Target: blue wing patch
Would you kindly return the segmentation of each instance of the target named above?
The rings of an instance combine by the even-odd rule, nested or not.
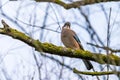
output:
[[[78,43],[81,49],[84,50],[81,44],[81,42],[77,35],[76,34],[73,36],[74,38]]]
[[[77,35],[76,34],[73,36],[75,40],[79,43],[81,43],[81,42]]]

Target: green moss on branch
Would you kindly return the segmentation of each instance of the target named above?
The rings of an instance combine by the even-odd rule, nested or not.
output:
[[[37,2],[49,2],[57,4],[65,8],[65,9],[78,8],[81,6],[85,6],[85,5],[97,3],[103,2],[116,1],[120,1],[118,0],[82,0],[69,3],[66,3],[61,0],[34,0]]]
[[[10,36],[14,38],[15,39],[22,40],[20,41],[24,42],[30,46],[35,48],[36,51],[42,52],[55,55],[64,56],[68,57],[73,58],[85,59],[97,62],[101,64],[109,64],[113,65],[120,66],[120,57],[112,54],[108,55],[96,53],[96,54],[89,51],[78,50],[74,50],[69,48],[66,48],[61,46],[57,46],[53,44],[49,43],[42,43],[38,40],[33,39],[30,37],[19,31],[15,29],[13,29],[10,27],[4,22],[3,21],[4,28],[0,28],[0,34],[2,34]],[[109,58],[109,63],[108,61]]]

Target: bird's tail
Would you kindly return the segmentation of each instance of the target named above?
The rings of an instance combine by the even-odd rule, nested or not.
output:
[[[83,61],[87,69],[89,70],[93,68],[93,66],[90,61],[83,59]]]

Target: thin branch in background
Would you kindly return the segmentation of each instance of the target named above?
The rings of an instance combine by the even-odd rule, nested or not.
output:
[[[83,8],[79,8],[80,13],[82,14],[85,19],[86,22],[88,27],[86,28],[89,28],[90,32],[94,33],[94,34],[96,37],[99,43],[103,46],[104,46],[104,44],[101,39],[98,35],[96,31],[95,31],[90,22],[87,15],[86,15],[82,9]],[[96,41],[93,37],[93,41],[95,41],[96,43]],[[87,11],[88,11],[88,10],[87,9]]]
[[[62,23],[60,21],[58,22],[56,20],[53,16],[55,16],[51,14],[47,11],[46,10],[45,8],[45,12],[43,8],[42,9],[40,5],[40,7],[38,6],[39,9],[43,11],[42,12],[46,13],[48,16],[49,14],[49,16],[55,23],[56,24],[57,23]],[[49,6],[50,9],[50,4],[49,2],[47,6]],[[55,10],[56,10],[56,9],[55,8]]]
[[[65,62],[64,57],[60,57],[62,58],[62,61],[61,61],[63,64],[63,66],[62,64],[60,70],[59,74],[59,78],[58,76],[59,80],[63,79],[62,78],[64,68],[64,63],[65,65],[64,60]]]
[[[37,3],[32,10],[32,13],[30,14],[29,21],[28,19],[29,24],[35,25],[36,21],[36,9]],[[34,35],[33,31],[34,33],[34,26],[28,26],[27,24],[27,26],[29,30],[29,32],[28,32],[30,37],[33,37],[34,38],[33,34]],[[32,31],[30,31],[31,29],[32,27]]]
[[[88,45],[95,46],[95,47],[103,49],[107,51],[107,50],[112,51],[109,53],[113,53],[114,52],[115,53],[120,52],[120,49],[113,49],[106,46],[103,47],[96,44],[91,43],[87,43]]]
[[[37,67],[38,72],[38,76],[39,80],[41,80],[41,68],[43,64],[42,61],[40,65],[40,62],[37,58],[37,56],[39,55],[35,54],[34,48],[32,48],[32,53]],[[36,11],[37,5],[36,3],[32,11],[34,13],[32,13],[29,20],[30,25],[31,23],[34,25],[36,24],[36,13],[37,9]],[[35,27],[31,26],[32,30],[30,34],[31,37],[35,37],[33,36],[34,34],[34,28]],[[32,18],[32,14],[33,14],[33,19]],[[31,20],[34,20],[33,21],[33,23],[32,22]],[[29,28],[30,28],[30,27],[29,26]]]
[[[14,20],[6,14],[3,12],[3,9],[1,12],[1,15],[8,19],[9,21],[13,23],[17,26],[19,27],[17,28],[19,28],[24,32],[27,34],[28,34],[27,31],[19,24],[14,22],[17,22]]]
[[[83,15],[86,21],[86,22],[88,25],[87,24],[88,28],[90,28],[93,32],[94,30],[94,34],[95,33],[94,29],[93,29],[91,24],[88,18],[81,8],[79,8],[80,13]],[[96,76],[97,80],[100,80],[98,76]],[[93,68],[94,73],[95,71],[94,66]],[[102,42],[99,38],[98,36],[98,39]],[[88,11],[89,11],[89,10],[88,9]],[[97,36],[97,33],[96,34]]]
[[[58,28],[59,30],[59,27],[61,32],[61,29],[58,16],[57,15],[56,11],[53,7],[51,3],[50,5],[55,15],[57,22],[58,26],[59,26],[56,30],[56,32]]]
[[[112,8],[110,8],[109,16],[107,29],[107,47],[109,47],[110,43],[110,24],[111,12]],[[109,64],[108,64],[107,65],[107,71],[109,71],[109,66],[110,68]],[[109,50],[106,51],[107,55],[109,55]],[[109,80],[109,75],[107,75],[107,80]],[[109,63],[109,59],[108,57],[107,62]]]
[[[32,25],[33,24],[26,23],[20,20],[18,20],[20,22],[26,25],[33,26],[39,28],[39,29],[44,29],[49,31],[56,32],[56,33],[61,33],[61,32],[47,28],[43,26],[50,26],[56,24],[58,22],[52,23],[47,25],[39,26],[38,25]],[[44,27],[44,28],[43,27]]]
[[[63,66],[73,72],[73,68],[66,64],[65,64],[59,60],[55,58],[48,55],[42,54],[40,54],[44,57],[46,57],[58,63],[62,66]],[[84,80],[82,76],[76,73],[77,76],[82,80]]]
[[[102,4],[100,5],[106,19],[106,23],[108,23],[108,26],[107,26],[107,40],[106,41],[107,41],[107,46],[102,48],[102,49],[106,50],[107,53],[109,53],[109,51],[112,51],[110,50],[109,45],[110,44],[110,40],[109,40],[110,39],[110,16],[111,16],[111,12],[109,12],[110,13],[109,16],[107,16],[107,12],[106,12],[106,9],[104,8],[104,5]],[[110,68],[110,66],[107,64],[107,70],[108,70],[108,66]],[[107,79],[109,79],[107,75]],[[109,39],[108,38],[109,38]],[[107,51],[108,51],[108,52]],[[111,52],[112,53],[112,52]],[[109,60],[108,61],[109,61]],[[104,69],[104,68],[103,68]]]
[[[59,21],[60,22],[56,22],[60,24],[60,23],[65,23],[66,19],[65,21],[66,17],[64,17],[64,14],[61,10],[60,12],[61,8],[57,8],[57,10],[55,7],[55,9],[58,13],[59,15],[59,19],[58,17]],[[59,24],[58,30],[60,28],[61,31],[61,28]],[[56,5],[55,4],[55,6],[56,6]]]
[[[100,4],[100,6],[104,14],[106,21],[107,23],[109,21],[109,17],[107,15],[106,9],[105,9],[103,4]]]
[[[3,9],[1,8],[6,5],[9,1],[8,1],[5,3],[0,7],[1,11],[1,15],[8,19],[9,21],[13,23],[17,26],[19,27],[17,28],[19,28],[24,32],[27,34],[28,34],[26,31],[20,24],[16,23],[16,21],[6,14],[5,13]]]
[[[6,69],[6,66],[4,64],[4,68],[0,68],[1,73],[2,72],[1,76],[2,74],[4,78],[2,79],[8,80],[12,80],[10,75],[8,73]]]
[[[36,68],[37,66],[39,80],[41,80],[41,68],[43,65],[42,60],[40,64],[40,60],[36,59],[38,58],[36,57],[39,56],[39,53],[38,55],[36,54],[34,50],[32,48],[32,52],[36,65],[37,65]]]
[[[82,8],[78,8],[78,9],[80,13],[85,19],[86,23],[86,26],[82,26],[86,28],[85,29],[88,33],[89,35],[90,33],[90,37],[91,43],[92,41],[96,42],[93,37],[93,34],[94,36],[95,32],[93,32],[91,28],[88,26],[90,26],[89,22],[88,22],[85,14],[82,10]],[[92,48],[95,53],[95,50],[93,46]],[[89,27],[86,27],[87,26]]]
[[[8,3],[10,2],[8,1],[6,1],[2,6],[2,1],[0,1],[0,9]]]
[[[43,38],[43,35],[45,38],[44,33],[45,31],[43,30],[47,27],[45,26],[43,26],[47,23],[48,17],[48,12],[50,7],[50,3],[48,3],[48,4],[45,10],[46,10],[45,13],[43,20],[44,18],[42,25],[43,25],[42,29],[44,29],[39,32],[40,36],[39,38],[42,42]]]
[[[15,20],[16,18],[15,23],[19,24],[18,21],[18,17],[19,19],[20,12],[23,6],[21,5],[25,2],[23,1],[21,1],[19,6],[16,12],[16,15]]]
[[[110,8],[109,17],[107,29],[107,47],[109,47],[110,43],[110,24],[111,20],[110,22],[111,15],[111,12],[112,8]],[[109,50],[107,50],[107,56],[109,54]]]
[[[113,28],[115,24],[117,18],[120,11],[120,7],[119,7],[116,13],[116,15],[113,21],[113,24],[111,25],[110,34],[109,35],[111,36]]]
[[[8,20],[11,21],[12,23],[15,23],[16,26],[18,26],[18,28],[20,28],[24,32],[29,35],[29,33],[27,33],[27,31],[18,22],[16,22],[16,20],[14,20],[3,12],[3,10],[1,9],[1,15],[2,15],[7,18]],[[53,32],[61,33],[58,31],[47,28],[43,26],[49,26],[49,25],[52,25],[58,23],[58,22],[54,23],[48,25],[38,26],[37,25],[32,25],[32,24],[26,23],[25,22],[18,19],[16,16],[17,21],[21,22],[21,23],[28,25],[28,26],[34,26],[34,27],[38,27],[38,28],[45,29],[45,30],[53,31]],[[44,27],[44,28],[43,27]]]

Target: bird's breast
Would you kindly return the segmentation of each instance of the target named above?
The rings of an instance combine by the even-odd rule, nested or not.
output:
[[[72,34],[68,31],[69,32],[66,31],[64,32],[62,32],[61,37],[61,39],[64,45],[69,48],[75,49],[79,48],[79,45],[74,38]]]

